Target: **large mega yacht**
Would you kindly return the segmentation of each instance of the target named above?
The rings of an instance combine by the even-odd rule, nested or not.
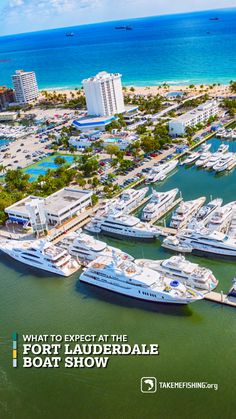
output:
[[[176,279],[190,287],[205,290],[211,291],[217,286],[218,282],[213,274],[211,270],[199,266],[198,264],[187,261],[183,255],[179,255],[177,256],[173,256],[168,259],[162,260],[157,260],[141,259],[134,261],[140,266],[147,267],[156,271],[163,274],[166,274],[172,278]]]
[[[182,164],[189,165],[193,163],[198,159],[200,155],[199,152],[194,152],[190,154],[189,154],[187,158],[182,162]]]
[[[123,192],[119,198],[113,203],[113,206],[115,210],[125,212],[125,211],[129,211],[136,207],[140,203],[141,203],[145,196],[148,190],[148,187],[147,187],[139,189],[135,189],[131,188]]]
[[[216,231],[210,231],[204,228],[205,229],[194,230],[188,229],[180,233],[175,236],[169,236],[164,239],[162,245],[165,248],[178,252],[182,252],[182,249],[186,249],[187,252],[202,256],[213,257],[217,257],[232,260],[236,260],[236,240],[230,237],[223,233]]]
[[[147,177],[146,179],[146,183],[155,183],[155,182],[164,180],[170,172],[174,170],[178,164],[178,160],[176,159],[174,159],[169,162],[155,166],[154,167]]]
[[[171,219],[170,226],[171,227],[179,229],[185,226],[186,226],[190,216],[195,214],[204,203],[206,198],[204,197],[200,197],[200,198],[193,200],[189,201],[181,202],[178,208],[174,211]]]
[[[234,201],[227,204],[222,207],[220,207],[215,211],[214,212],[210,218],[208,223],[207,224],[207,228],[212,231],[215,230],[221,231],[222,229],[226,227],[228,223],[229,223],[233,213],[233,210],[236,209],[236,201]]]
[[[205,151],[207,152],[202,153],[199,158],[195,161],[195,165],[198,167],[204,166],[208,161],[211,155],[212,155],[209,151]]]
[[[80,266],[76,260],[71,257],[67,251],[56,246],[45,240],[26,241],[12,240],[6,240],[0,240],[0,250],[10,256],[16,260],[21,262],[27,265],[56,274],[64,276],[70,276],[78,270]]]
[[[141,215],[141,219],[145,221],[149,221],[154,219],[156,218],[164,212],[162,211],[168,211],[168,208],[170,208],[176,197],[178,193],[178,189],[177,188],[166,192],[160,192],[154,191],[152,192],[152,196],[148,204],[144,207]]]
[[[139,218],[132,216],[122,214],[118,211],[114,212],[110,211],[109,215],[101,216],[97,216],[84,228],[88,231],[94,233],[102,233],[113,237],[122,238],[129,238],[143,240],[153,240],[159,236],[160,232],[157,228],[146,223],[141,222]]]
[[[208,160],[203,166],[209,169],[213,168],[222,157],[224,153],[225,153],[228,151],[229,145],[223,144],[221,144],[217,151],[214,154],[213,152],[211,156]]]
[[[152,302],[156,302],[180,304],[187,304],[199,300],[203,298],[202,294],[184,285],[177,280],[172,279],[167,275],[163,275],[150,269],[139,266],[133,262],[129,261],[125,261],[118,258],[99,257],[99,258],[91,262],[84,270],[80,277],[80,280],[89,284],[131,297]]]
[[[206,224],[209,219],[213,214],[215,211],[221,207],[223,200],[219,198],[216,198],[200,208],[195,215],[190,221],[188,224],[189,229],[190,228],[196,224],[194,223],[201,223]]]
[[[226,170],[234,163],[235,159],[235,155],[231,152],[224,154],[218,162],[213,166],[213,170],[214,170],[217,172],[221,172]]]
[[[108,256],[112,257],[114,254],[118,256],[123,259],[133,260],[133,257],[117,248],[107,245],[105,242],[95,239],[91,236],[82,232],[81,229],[76,232],[69,233],[62,239],[60,243],[60,247],[64,248],[73,256],[77,258],[82,265],[87,265],[87,263],[95,259],[100,256]]]

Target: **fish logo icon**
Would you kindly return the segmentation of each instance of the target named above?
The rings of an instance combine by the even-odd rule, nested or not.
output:
[[[141,392],[144,393],[155,393],[157,390],[157,381],[155,377],[142,377],[141,380]]]

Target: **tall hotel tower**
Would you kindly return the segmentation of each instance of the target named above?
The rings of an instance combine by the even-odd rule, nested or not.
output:
[[[89,116],[109,116],[121,113],[125,111],[121,80],[121,74],[117,73],[109,73],[105,72],[99,72],[96,76],[83,80],[82,82],[86,98],[87,110]]]
[[[15,91],[16,102],[21,103],[27,103],[37,98],[39,94],[38,89],[38,87],[36,77],[34,72],[26,72],[22,70],[17,70],[15,74],[12,77],[12,79]]]

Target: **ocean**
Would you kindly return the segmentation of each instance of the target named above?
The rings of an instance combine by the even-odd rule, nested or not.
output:
[[[166,82],[170,84],[184,84],[219,83],[226,84],[236,76],[236,9],[223,9],[225,10],[200,12],[135,19],[129,19],[125,21],[100,23],[60,29],[0,37],[0,85],[11,85],[11,76],[16,69],[35,70],[40,88],[70,88],[80,86],[83,79],[103,70],[123,73],[123,83],[127,85],[156,85]],[[127,24],[132,26],[133,30],[115,30],[116,25]],[[74,37],[67,37],[66,32],[74,32]],[[209,20],[217,16],[220,20]]]

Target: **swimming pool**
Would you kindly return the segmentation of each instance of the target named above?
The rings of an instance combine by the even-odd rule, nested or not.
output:
[[[104,142],[107,143],[114,143],[121,142],[122,140],[121,138],[117,137],[110,137],[112,138],[108,138],[104,139]]]
[[[60,165],[55,164],[55,159],[58,157],[62,157],[66,160],[65,164],[67,164],[71,165],[74,161],[74,156],[70,155],[54,155],[40,161],[32,165],[25,169],[24,168],[24,173],[26,173],[30,175],[30,180],[31,182],[36,180],[37,179],[39,175],[45,175],[49,169],[55,170],[56,169],[60,167]]]

